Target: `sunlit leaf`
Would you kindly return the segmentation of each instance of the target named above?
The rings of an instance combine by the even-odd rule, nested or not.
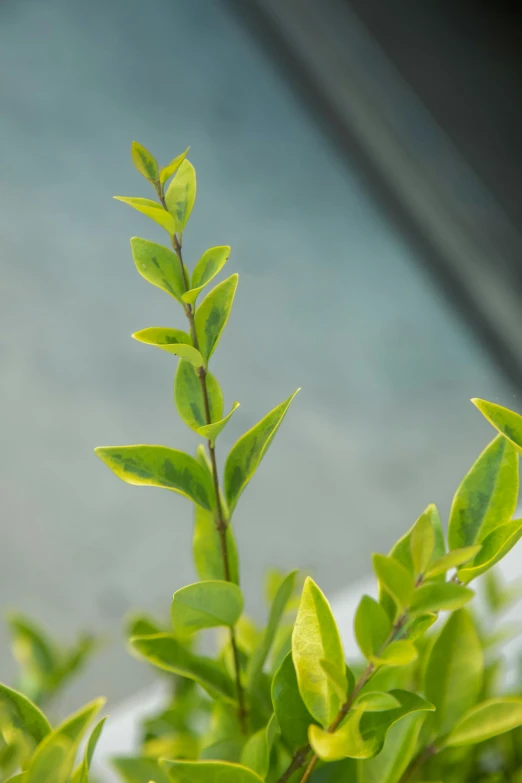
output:
[[[467,712],[464,716],[454,727],[445,741],[444,745],[450,747],[474,744],[484,741],[522,725],[522,698],[516,697],[501,697],[491,699],[480,704]]]
[[[410,538],[410,547],[414,571],[415,575],[424,574],[432,558],[435,546],[435,532],[431,513],[427,510],[419,518],[416,522],[411,531]]]
[[[193,555],[198,577],[202,580],[225,579],[225,575],[221,547],[220,535],[216,528],[214,515],[196,504],[194,514]],[[230,580],[236,584],[239,584],[239,572],[237,548],[231,525],[227,524],[226,537],[230,574]]]
[[[237,764],[213,761],[163,761],[162,763],[171,783],[262,783],[262,778],[251,770]]]
[[[240,588],[235,584],[225,581],[212,580],[199,582],[184,587],[174,593],[171,610],[174,632],[179,636],[190,634],[200,629],[224,626],[232,627],[237,621],[243,610],[243,597]]]
[[[219,341],[230,315],[238,281],[238,274],[233,274],[213,288],[206,296],[196,310],[195,325],[200,351],[204,358],[208,362]]]
[[[154,242],[133,236],[130,241],[132,254],[137,269],[141,276],[153,285],[168,293],[178,301],[182,302],[182,295],[185,289],[185,283],[181,272],[179,260],[173,251],[168,248]]]
[[[41,710],[22,694],[6,685],[0,684],[0,705],[5,705],[9,712],[10,718],[14,726],[23,731],[30,736],[37,746],[51,731],[51,727]]]
[[[409,605],[412,598],[414,587],[414,580],[412,574],[399,561],[392,557],[379,554],[374,554],[372,558],[374,570],[379,580],[381,587],[387,591],[392,597],[397,605],[399,611],[404,611]]]
[[[216,276],[226,263],[231,250],[229,246],[220,246],[211,248],[205,252],[196,265],[193,271],[191,284],[191,288],[183,296],[183,301],[187,303],[193,304],[204,287]]]
[[[279,732],[279,728],[274,714],[265,728],[258,731],[251,736],[246,743],[241,754],[241,764],[255,772],[264,780],[269,770],[270,758],[273,743],[276,736]]]
[[[91,733],[86,745],[83,758],[71,777],[71,783],[89,783],[89,771],[96,746],[101,734],[106,718],[102,718],[97,724]]]
[[[151,327],[138,331],[131,336],[139,342],[159,348],[188,361],[196,368],[202,367],[205,363],[201,354],[197,349],[192,346],[189,336],[180,330],[162,327]]]
[[[454,549],[432,563],[425,575],[426,580],[445,573],[451,569],[457,567],[465,563],[474,558],[483,546],[479,543],[478,545]]]
[[[117,771],[125,783],[153,783],[169,783],[169,779],[167,775],[160,766],[159,761],[153,758],[141,756],[130,757],[117,757],[111,759],[111,764]]]
[[[481,549],[472,562],[459,569],[458,576],[461,581],[467,583],[489,570],[496,564],[512,549],[522,536],[522,519],[518,519],[496,528],[483,540]]]
[[[185,159],[191,147],[188,147],[184,152],[172,159],[168,165],[161,169],[160,174],[160,182],[162,187],[170,177],[177,172],[181,164]]]
[[[165,194],[165,200],[169,212],[172,216],[174,224],[174,229],[172,233],[182,233],[187,223],[193,208],[196,196],[196,174],[193,166],[186,158],[180,163],[175,176],[172,180]]]
[[[380,712],[394,709],[401,706],[401,703],[393,694],[384,692],[372,691],[367,691],[360,696],[356,701],[354,705],[354,709],[360,709],[366,712]]]
[[[210,424],[199,427],[197,431],[199,435],[213,442],[224,428],[240,404],[236,400],[233,404],[231,411],[224,417]]]
[[[460,608],[467,604],[474,596],[474,592],[468,588],[461,585],[449,582],[441,582],[439,583],[428,583],[416,589],[414,595],[410,608],[412,614],[422,614],[430,612],[447,611],[452,611]]]
[[[178,365],[174,383],[174,398],[177,410],[182,419],[190,428],[196,432],[207,423],[206,411],[201,381],[193,365],[189,362],[181,360]],[[223,395],[218,381],[208,370],[205,377],[211,422],[220,422],[223,412]]]
[[[308,743],[308,726],[315,721],[308,711],[299,692],[296,673],[291,653],[288,653],[274,676],[272,684],[272,702],[281,732],[285,739],[294,750]]]
[[[378,755],[373,758],[359,761],[357,767],[358,783],[397,783],[400,779],[414,755],[419,735],[425,715],[412,714],[394,725],[389,731],[386,737],[383,749]]]
[[[379,603],[369,596],[364,595],[361,599],[355,615],[354,624],[354,629],[357,642],[362,653],[369,660],[378,654],[390,634],[391,628],[391,623],[386,613]]]
[[[157,163],[155,159],[147,149],[137,142],[133,140],[131,148],[131,152],[132,160],[138,172],[148,180],[153,183],[158,181],[159,172]]]
[[[117,197],[116,195],[115,199],[127,204],[148,217],[158,224],[163,228],[171,235],[176,232],[176,223],[172,215],[163,208],[161,204],[152,200],[146,198],[124,197]]]
[[[382,666],[404,666],[409,664],[416,660],[418,656],[418,652],[412,641],[408,640],[399,640],[390,642],[381,653],[372,657],[372,662],[377,665]]]

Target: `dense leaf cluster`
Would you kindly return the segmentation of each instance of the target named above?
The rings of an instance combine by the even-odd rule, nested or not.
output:
[[[140,275],[177,301],[186,320],[181,327],[149,327],[133,334],[134,339],[176,356],[174,401],[181,420],[202,439],[193,456],[165,445],[102,446],[95,451],[113,473],[128,484],[162,487],[186,496],[194,505],[193,555],[199,581],[174,592],[169,623],[162,624],[144,614],[133,615],[126,624],[132,653],[167,674],[172,696],[161,712],[145,721],[140,755],[113,760],[125,783],[306,783],[401,783],[419,781],[454,783],[522,783],[522,689],[518,680],[504,681],[498,646],[506,636],[496,619],[518,596],[518,590],[502,585],[490,570],[522,537],[522,520],[514,518],[519,492],[519,455],[522,451],[522,416],[481,399],[473,401],[498,432],[457,488],[445,534],[436,506],[430,504],[388,554],[373,555],[377,594],[362,596],[354,618],[354,634],[362,657],[347,665],[341,637],[327,598],[311,577],[271,572],[266,583],[270,609],[266,626],[260,629],[245,616],[238,555],[233,532],[233,515],[241,495],[260,464],[297,392],[292,393],[234,443],[220,472],[216,450],[220,435],[239,405],[225,406],[223,391],[208,366],[230,316],[238,281],[236,273],[207,289],[229,259],[229,246],[208,248],[190,270],[183,257],[182,238],[196,198],[196,175],[186,151],[161,170],[147,149],[134,142],[131,153],[137,170],[151,183],[156,198],[120,198],[167,230],[170,247],[133,237],[131,251]],[[14,649],[23,671],[17,690],[0,685],[0,766],[7,781],[22,783],[88,783],[91,762],[104,719],[88,730],[104,703],[98,698],[53,729],[41,709],[90,652],[93,641],[83,639],[75,649],[61,653],[25,618],[12,617]],[[218,628],[218,651],[212,659],[198,652],[198,632]],[[471,606],[476,578],[487,573],[484,582],[487,611],[481,617]]]

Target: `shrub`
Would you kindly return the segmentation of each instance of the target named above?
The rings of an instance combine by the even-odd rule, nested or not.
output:
[[[502,680],[502,660],[497,648],[505,637],[496,617],[518,596],[518,589],[501,584],[491,570],[522,536],[522,520],[513,519],[518,499],[518,455],[522,448],[522,416],[481,399],[473,402],[498,432],[462,481],[455,495],[445,536],[437,508],[430,504],[388,554],[373,555],[378,597],[362,596],[354,618],[354,633],[362,658],[347,666],[338,628],[325,595],[311,577],[271,572],[266,582],[270,607],[266,626],[258,629],[243,613],[239,561],[232,524],[235,509],[298,392],[291,393],[236,442],[219,472],[217,448],[220,436],[239,404],[225,408],[221,387],[208,367],[228,321],[239,277],[234,273],[204,293],[228,260],[229,246],[209,248],[190,271],[183,258],[182,237],[196,198],[196,174],[184,151],[162,170],[148,151],[135,142],[131,152],[137,170],[150,182],[157,198],[120,198],[167,230],[172,249],[138,237],[130,241],[138,273],[173,299],[186,317],[185,329],[155,326],[133,334],[133,338],[177,357],[173,397],[181,420],[201,439],[194,456],[162,445],[99,447],[95,453],[118,477],[129,484],[167,488],[188,498],[194,506],[193,558],[199,581],[175,591],[168,625],[139,612],[128,620],[127,629],[132,653],[165,673],[172,695],[161,712],[145,721],[139,756],[114,759],[114,765],[126,783],[298,783],[404,783],[408,781],[522,782],[522,700],[519,682],[509,688]],[[31,783],[88,783],[90,765],[104,718],[91,731],[79,763],[78,747],[105,701],[96,699],[53,729],[40,709],[90,652],[93,641],[83,639],[75,650],[60,653],[29,620],[12,620],[17,656],[24,670],[17,690],[0,685],[0,764],[6,780]],[[220,648],[213,659],[197,652],[198,632],[216,628]],[[486,612],[482,618],[472,607],[474,580],[485,574]]]

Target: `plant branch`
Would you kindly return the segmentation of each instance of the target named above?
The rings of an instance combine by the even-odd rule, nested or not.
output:
[[[420,752],[411,762],[400,779],[399,783],[407,783],[426,761],[438,752],[438,748],[434,744],[430,744]]]

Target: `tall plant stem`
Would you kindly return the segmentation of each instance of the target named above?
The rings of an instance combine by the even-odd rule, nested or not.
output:
[[[210,458],[216,510],[215,522],[219,537],[225,581],[231,582],[230,558],[228,548],[227,532],[228,524],[222,506],[215,447],[210,438],[207,442]],[[238,717],[242,732],[247,734],[247,714],[244,691],[241,681],[241,676],[239,652],[234,628],[230,628],[230,641],[233,655],[238,708]],[[189,280],[187,270],[183,261],[181,238],[174,233],[171,238],[173,248],[177,257],[185,291],[189,290]],[[202,367],[196,370],[201,385],[206,423],[211,424],[210,404],[206,379],[207,373],[206,368]],[[186,302],[184,309],[188,320],[193,346],[199,351],[199,343],[195,326],[195,307]],[[163,206],[167,211],[167,207],[162,189],[157,187],[158,196]]]

